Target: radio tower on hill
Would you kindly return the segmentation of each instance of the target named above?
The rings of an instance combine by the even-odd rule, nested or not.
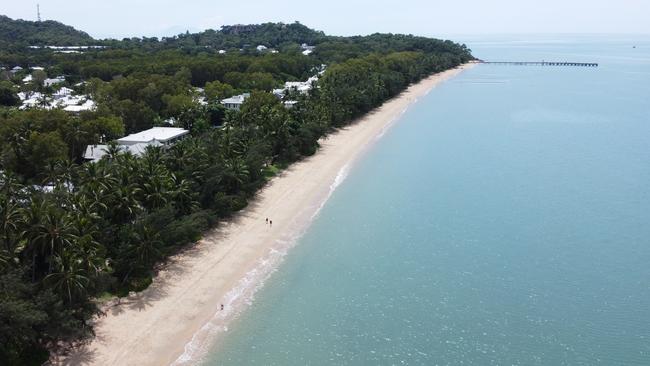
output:
[[[40,4],[37,4],[37,21],[40,22],[41,22],[40,8]]]

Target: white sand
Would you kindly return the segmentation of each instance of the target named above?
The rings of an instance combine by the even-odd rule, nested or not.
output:
[[[222,329],[236,313],[244,308],[260,281],[268,277],[292,242],[308,225],[314,215],[329,196],[332,187],[350,165],[411,104],[439,83],[459,73],[469,65],[432,76],[413,86],[350,126],[340,130],[322,141],[317,154],[293,165],[261,190],[256,199],[233,220],[208,233],[197,245],[170,259],[148,289],[122,300],[121,304],[105,309],[107,315],[96,321],[96,338],[67,358],[54,361],[54,363],[68,365],[167,365],[173,363],[181,356],[196,356],[200,351],[193,348],[198,344],[205,344],[210,335],[208,329]],[[272,228],[264,223],[267,216],[274,222]],[[224,311],[220,311],[220,303],[225,305]]]

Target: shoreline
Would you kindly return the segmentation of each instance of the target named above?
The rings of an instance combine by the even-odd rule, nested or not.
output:
[[[315,154],[291,165],[268,183],[247,206],[232,219],[207,232],[198,243],[170,258],[146,290],[123,299],[116,305],[104,308],[106,315],[95,321],[96,336],[91,342],[76,349],[67,357],[51,362],[64,365],[181,365],[196,362],[196,357],[202,355],[219,333],[227,329],[229,322],[246,308],[257,290],[272,274],[287,252],[306,229],[336,188],[344,179],[352,164],[399,119],[406,109],[440,83],[473,66],[471,63],[425,78],[351,124],[329,135],[320,141],[321,146]],[[264,223],[267,217],[273,221],[272,227]]]

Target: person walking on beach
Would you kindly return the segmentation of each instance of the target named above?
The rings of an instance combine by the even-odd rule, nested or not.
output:
[[[266,224],[270,223],[269,222],[268,216],[266,219]]]
[[[269,220],[269,223],[272,228],[272,220]]]
[[[224,306],[222,303],[220,307],[222,311],[224,310]]]

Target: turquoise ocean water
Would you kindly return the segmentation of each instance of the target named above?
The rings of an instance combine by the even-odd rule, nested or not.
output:
[[[650,37],[583,37],[561,36],[527,39],[467,39],[476,56],[488,60],[596,61],[600,68],[478,66],[441,85],[413,106],[354,167],[284,262],[203,363],[213,365],[650,365]]]

